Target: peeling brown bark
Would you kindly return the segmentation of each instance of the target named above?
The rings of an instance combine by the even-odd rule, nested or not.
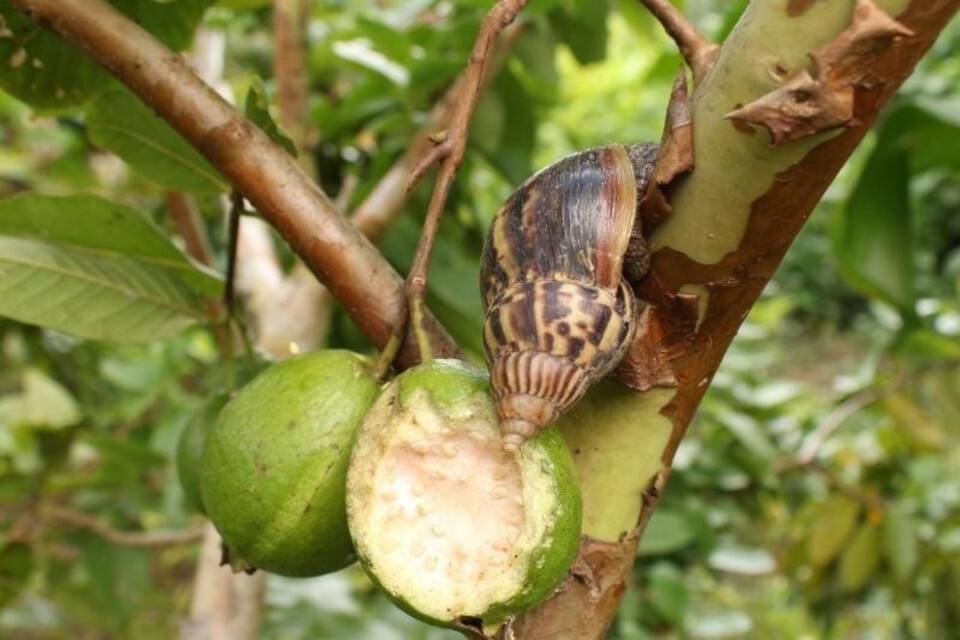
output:
[[[769,130],[773,145],[779,145],[830,129],[855,124],[854,101],[856,88],[869,82],[876,72],[874,66],[876,58],[888,51],[893,41],[911,35],[911,30],[888,15],[871,0],[858,0],[850,26],[829,43],[810,53],[813,64],[812,72],[802,71],[778,89],[726,115],[748,131],[750,123],[760,125]]]
[[[678,379],[678,394],[665,411],[674,421],[675,433],[662,459],[669,465],[704,392],[743,320],[773,274],[801,227],[839,171],[873,124],[880,111],[911,72],[960,5],[957,0],[914,0],[898,20],[914,33],[893,44],[873,61],[871,85],[855,87],[853,125],[841,134],[816,147],[800,162],[778,175],[771,189],[753,204],[747,230],[738,249],[715,264],[706,265],[695,262],[682,253],[666,248],[653,254],[651,271],[641,287],[642,296],[652,303],[661,319],[684,316],[677,312],[679,289],[685,285],[703,285],[710,293],[710,303],[697,331],[691,334],[680,325],[665,340],[666,344],[683,343],[685,348],[675,351],[670,364]]]
[[[530,638],[550,638],[554,640],[603,640],[611,624],[628,585],[638,542],[636,535],[619,542],[608,542],[585,537],[581,543],[579,554],[571,571],[571,577],[565,581],[551,599],[528,614],[510,621],[496,637],[501,640],[518,640]]]
[[[403,281],[367,239],[337,212],[328,198],[287,153],[279,147],[195,75],[180,57],[103,0],[11,0],[12,4],[91,54],[204,154],[282,236],[341,303],[362,332],[380,348],[389,341],[394,327],[403,324],[405,304]],[[435,318],[427,313],[423,328],[436,355],[453,355],[459,352],[454,342]],[[401,366],[410,366],[419,360],[416,342],[408,335],[397,357]]]

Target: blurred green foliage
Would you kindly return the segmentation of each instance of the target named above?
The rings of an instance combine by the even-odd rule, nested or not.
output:
[[[610,637],[626,640],[654,638],[955,638],[960,618],[960,173],[960,27],[955,21],[885,113],[817,209],[743,327],[678,454],[672,481],[641,545],[632,583]],[[169,638],[187,612],[197,548],[186,544],[154,550],[121,546],[50,515],[50,507],[70,507],[118,530],[147,531],[189,528],[200,520],[186,503],[173,466],[179,434],[231,377],[263,365],[244,356],[223,367],[208,329],[200,324],[145,345],[95,342],[6,319],[0,330],[0,638]],[[478,357],[481,315],[476,279],[482,234],[500,203],[532,171],[566,153],[595,144],[659,139],[670,84],[682,64],[672,45],[635,1],[544,0],[531,3],[511,55],[479,104],[472,143],[438,238],[429,303],[462,344]],[[0,72],[0,86],[42,108],[39,114],[7,94],[0,94],[0,196],[24,192],[105,198],[137,210],[141,233],[157,233],[168,258],[173,227],[165,214],[164,189],[181,188],[195,193],[222,268],[226,241],[216,192],[221,181],[171,130],[104,74],[3,8],[4,23],[30,46],[0,39],[0,59],[20,62]],[[314,162],[320,184],[334,196],[348,177],[358,182],[347,207],[357,206],[398,158],[436,100],[462,67],[487,2],[415,0],[394,3],[325,1],[312,3],[309,55]],[[451,638],[403,615],[380,596],[357,568],[314,580],[270,579],[263,638]],[[270,14],[267,0],[221,0],[205,13],[202,28],[226,34],[226,86],[279,139],[267,109],[272,98]],[[179,46],[207,0],[117,2]],[[430,187],[425,184],[378,244],[401,271],[411,260]],[[683,8],[705,32],[719,39],[731,29],[746,2],[687,0]],[[370,346],[337,310],[330,343],[369,352]],[[196,285],[216,286],[182,264]],[[57,239],[35,234],[30,241],[57,247]]]

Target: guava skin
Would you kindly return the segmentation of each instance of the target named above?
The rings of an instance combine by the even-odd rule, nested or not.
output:
[[[517,584],[510,587],[509,595],[498,602],[485,601],[484,610],[457,612],[450,615],[432,615],[414,605],[418,596],[411,596],[404,585],[398,587],[394,578],[393,589],[370,553],[374,546],[364,543],[364,516],[358,514],[372,498],[368,488],[361,488],[363,469],[371,466],[358,459],[373,452],[382,453],[392,447],[405,447],[405,440],[396,440],[385,449],[370,442],[384,437],[392,428],[390,422],[416,405],[427,393],[431,407],[448,416],[447,426],[457,432],[458,416],[469,403],[482,408],[476,416],[466,419],[465,424],[489,416],[496,441],[501,443],[487,373],[461,362],[452,360],[436,360],[404,372],[387,387],[361,426],[348,477],[348,517],[361,563],[370,576],[395,604],[416,618],[437,626],[462,628],[461,617],[479,618],[488,628],[545,600],[566,577],[579,549],[582,505],[573,459],[556,429],[546,429],[523,446],[520,454],[547,480],[542,480],[556,498],[551,503],[555,505],[546,517],[545,532],[520,561]],[[385,454],[380,464],[389,464],[391,458]],[[461,459],[450,461],[453,468],[463,463]],[[438,489],[428,484],[427,494]],[[455,531],[447,531],[446,535],[457,535]]]
[[[368,359],[346,350],[322,350],[276,363],[243,387],[221,411],[204,447],[200,475],[201,498],[208,515],[228,547],[231,565],[238,569],[255,568],[286,576],[303,577],[320,575],[344,568],[356,560],[346,521],[345,492],[346,473],[357,427],[380,390]]]

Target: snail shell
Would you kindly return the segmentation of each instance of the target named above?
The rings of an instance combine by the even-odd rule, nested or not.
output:
[[[518,446],[554,421],[581,398],[590,385],[611,371],[621,360],[633,336],[636,301],[623,275],[623,260],[632,236],[641,237],[635,226],[639,196],[645,187],[656,152],[656,145],[625,146],[613,144],[571,155],[538,172],[509,197],[490,225],[481,263],[481,290],[485,309],[484,342],[501,428],[508,446]]]

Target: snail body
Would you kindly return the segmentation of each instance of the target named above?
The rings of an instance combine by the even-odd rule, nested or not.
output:
[[[591,149],[565,157],[534,175],[509,197],[490,225],[481,263],[481,289],[485,311],[484,344],[501,427],[507,446],[519,446],[575,404],[589,386],[610,372],[621,360],[632,339],[637,302],[624,274],[624,255],[630,253],[634,275],[641,254],[647,255],[636,212],[656,157],[657,145],[611,145]]]

